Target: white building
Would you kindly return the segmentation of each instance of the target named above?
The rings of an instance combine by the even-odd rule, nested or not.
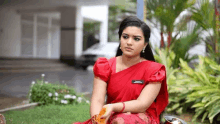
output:
[[[92,21],[101,22],[99,38],[101,44],[107,43],[108,21],[108,6],[111,4],[124,4],[124,0],[114,1],[116,0],[10,0],[10,2],[4,1],[0,3],[0,57],[19,58],[34,58],[71,59],[81,55],[83,46],[83,23],[87,21]]]

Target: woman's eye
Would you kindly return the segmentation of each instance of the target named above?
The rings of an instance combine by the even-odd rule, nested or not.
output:
[[[124,39],[127,39],[129,37],[127,36],[123,36]]]
[[[137,38],[134,38],[135,41],[139,41],[141,39]]]

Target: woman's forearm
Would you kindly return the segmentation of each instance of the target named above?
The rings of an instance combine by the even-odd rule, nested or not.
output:
[[[102,103],[94,100],[91,102],[90,111],[90,115],[91,117],[95,115],[99,114],[99,113],[101,110],[104,104],[105,103]]]
[[[147,111],[146,110],[149,106],[145,104],[138,100],[130,100],[132,101],[128,101],[124,102],[125,106],[125,108],[123,112],[140,113],[143,112]],[[113,105],[113,111],[116,112],[120,112],[122,110],[123,106],[122,102],[118,102],[120,103],[115,103],[111,104]]]
[[[92,118],[95,115],[99,114],[99,113],[104,105],[106,92],[107,83],[102,80],[98,77],[95,77],[94,80],[93,90],[91,99],[90,114]]]
[[[135,100],[128,101],[124,102],[125,104],[125,108],[123,112],[127,112],[138,113],[146,111],[154,101],[156,98],[159,92],[161,87],[161,83],[159,82],[152,82],[154,83],[150,83],[147,85],[145,87],[142,91],[138,98]],[[122,110],[123,106],[123,104],[121,103],[114,103],[113,106],[113,111],[116,112],[120,112]]]

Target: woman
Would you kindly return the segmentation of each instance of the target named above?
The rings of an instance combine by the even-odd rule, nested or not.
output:
[[[120,25],[118,35],[119,33],[120,44],[116,56],[108,60],[105,58],[99,58],[96,62],[94,66],[94,83],[90,110],[91,118],[98,114],[103,107],[107,108],[105,114],[101,117],[106,119],[106,123],[110,124],[115,123],[123,124],[124,123],[134,124],[138,123],[143,124],[160,124],[159,116],[168,104],[168,96],[166,80],[166,75],[165,66],[155,62],[149,43],[150,33],[150,28],[143,22],[136,17],[128,17],[122,21]],[[94,123],[93,117],[82,124],[90,124]],[[107,104],[104,105],[105,99],[107,93]]]

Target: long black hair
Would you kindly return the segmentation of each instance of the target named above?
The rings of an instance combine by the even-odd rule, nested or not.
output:
[[[148,43],[146,47],[145,46],[145,51],[144,53],[142,52],[141,51],[140,56],[146,59],[151,61],[155,61],[151,48],[149,44],[150,32],[151,32],[149,27],[144,23],[146,22],[141,21],[141,20],[134,16],[131,16],[126,18],[121,22],[118,33],[119,37],[119,39],[120,41],[123,30],[129,26],[133,26],[141,28],[145,38],[145,43]],[[120,43],[119,46],[117,50],[116,57],[122,55],[122,52],[120,48]]]

